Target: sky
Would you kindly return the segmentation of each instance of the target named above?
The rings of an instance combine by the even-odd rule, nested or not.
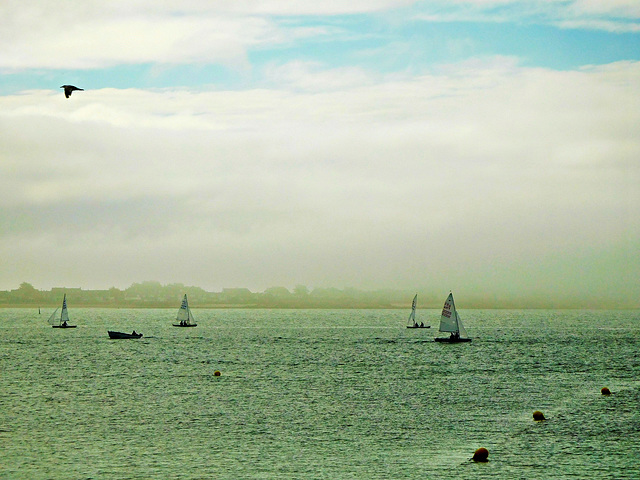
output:
[[[321,288],[396,289],[437,292],[491,298],[584,299],[584,305],[640,307],[640,3],[636,0],[387,0],[265,1],[51,0],[3,0],[0,11],[0,290],[11,290],[25,281],[44,291],[53,287],[122,288],[146,280],[199,286],[210,291],[242,286],[258,292],[273,286]],[[66,83],[85,89],[66,99],[60,87]]]

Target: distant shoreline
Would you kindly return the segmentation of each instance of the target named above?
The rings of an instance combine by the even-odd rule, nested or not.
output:
[[[391,310],[406,309],[406,305],[374,306],[274,306],[269,306],[257,304],[202,304],[204,305],[190,306],[191,310],[208,309],[262,309],[273,310],[277,309],[296,310]],[[167,309],[171,310],[179,308],[174,305],[118,305],[86,304],[79,303],[72,306],[74,309],[79,308],[125,309]],[[30,304],[2,304],[0,309],[54,309],[60,306],[57,304],[43,304],[39,306],[35,306]],[[429,310],[438,309],[442,307],[424,307],[417,310]]]
[[[246,288],[225,288],[218,292],[209,292],[201,288],[182,284],[163,285],[158,282],[148,281],[134,284],[124,290],[113,287],[107,290],[84,290],[80,288],[56,287],[48,291],[38,290],[25,281],[16,289],[9,291],[0,291],[0,308],[53,308],[61,306],[62,299],[65,294],[70,308],[93,308],[178,309],[183,296],[187,293],[192,308],[225,309],[311,309],[315,310],[338,309],[360,309],[367,310],[398,309],[410,311],[412,298],[418,293],[418,309],[442,309],[444,295],[431,290],[425,291],[418,288],[413,290],[384,289],[367,291],[350,288],[309,288],[301,284],[290,290],[284,287],[271,287],[262,292],[253,292]],[[503,296],[488,291],[480,293],[460,293],[457,304],[460,309],[515,310],[635,310],[640,308],[637,298],[593,297],[588,298],[565,296],[558,297],[519,295]]]
[[[375,306],[269,306],[253,304],[241,305],[242,304],[206,305],[191,306],[192,311],[205,310],[228,310],[232,309],[255,310],[261,309],[266,310],[408,310],[405,305]],[[639,307],[614,308],[610,307],[583,307],[579,306],[559,307],[550,306],[536,307],[529,306],[521,307],[516,306],[502,307],[480,307],[472,306],[459,309],[462,311],[467,310],[567,310],[588,311],[592,310],[601,311],[629,311],[640,310]],[[72,309],[85,308],[107,309],[111,310],[128,309],[149,310],[153,309],[174,310],[178,307],[163,305],[124,305],[74,304]],[[56,309],[59,305],[44,304],[39,307],[31,305],[19,304],[10,304],[8,305],[0,305],[0,309]],[[427,306],[422,308],[417,308],[418,311],[440,310],[442,306]]]

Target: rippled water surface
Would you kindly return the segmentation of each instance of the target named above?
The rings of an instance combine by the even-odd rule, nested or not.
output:
[[[461,317],[474,342],[454,345],[433,343],[438,328],[416,330],[404,328],[408,310],[194,310],[198,328],[173,328],[174,310],[74,309],[70,301],[70,316],[77,329],[53,329],[45,323],[50,312],[0,308],[0,478],[51,479],[200,479],[428,479],[502,478],[509,479],[591,478],[640,479],[640,311],[582,311],[462,310]],[[109,340],[106,329],[143,332],[141,340]],[[468,461],[478,446],[490,451],[488,464]],[[420,309],[417,316],[434,326],[440,312]],[[548,420],[534,423],[532,412],[541,410]],[[612,396],[600,395],[602,386],[611,388]]]

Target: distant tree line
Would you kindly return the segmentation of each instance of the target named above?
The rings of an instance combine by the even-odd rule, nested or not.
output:
[[[0,291],[0,307],[60,306],[64,293],[72,306],[127,308],[178,308],[184,293],[188,295],[191,308],[351,308],[405,308],[409,311],[414,294],[418,293],[418,309],[440,309],[448,291],[415,291],[387,289],[365,291],[352,288],[309,288],[304,285],[297,285],[291,290],[284,287],[271,287],[262,292],[253,292],[246,288],[225,288],[218,292],[208,292],[201,288],[178,283],[165,285],[152,281],[138,282],[123,290],[113,287],[106,290],[84,290],[80,288],[57,287],[47,291],[35,289],[30,283],[24,282],[16,290]],[[457,295],[457,308],[503,309],[542,308],[560,309],[609,308],[640,308],[636,298],[621,299],[591,296],[587,298],[563,296],[556,298],[548,296],[527,297],[523,296],[497,295],[489,291]]]
[[[35,289],[30,283],[24,282],[17,289],[9,291],[0,291],[0,306],[55,306],[61,303],[63,295],[67,294],[67,301],[75,306],[146,308],[171,308],[179,306],[182,296],[187,293],[192,308],[223,308],[227,307],[260,308],[400,308],[405,307],[410,308],[411,300],[415,292],[391,290],[362,291],[357,289],[317,288],[311,289],[301,284],[290,290],[284,287],[271,287],[262,292],[252,292],[246,288],[225,288],[218,292],[208,292],[199,287],[187,286],[179,283],[164,285],[154,281],[138,282],[123,290],[113,287],[107,290],[84,290],[80,288],[57,287],[47,291]]]

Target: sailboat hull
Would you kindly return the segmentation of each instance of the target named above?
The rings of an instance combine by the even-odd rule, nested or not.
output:
[[[428,326],[408,326],[405,328],[413,329],[426,328],[430,328],[430,325],[426,325]]]
[[[171,324],[175,327],[195,327],[198,325],[196,324],[182,324],[184,325],[176,324]]]
[[[52,328],[75,328],[78,326],[74,325],[53,325]]]
[[[473,340],[470,338],[461,338],[453,339],[445,337],[436,337],[434,342],[447,343],[461,343],[470,342]]]

